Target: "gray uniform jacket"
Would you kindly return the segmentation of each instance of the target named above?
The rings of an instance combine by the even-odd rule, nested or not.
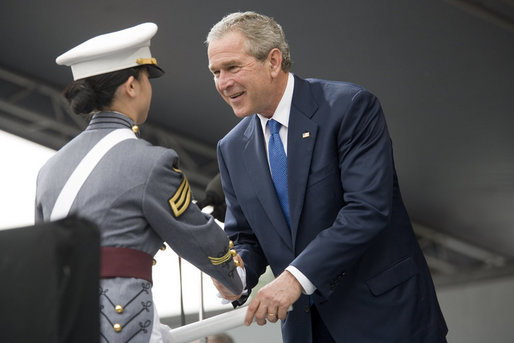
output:
[[[108,151],[93,170],[78,193],[70,210],[70,214],[91,220],[101,229],[101,246],[123,247],[141,250],[153,256],[165,241],[178,254],[206,273],[220,281],[235,293],[240,293],[243,287],[231,259],[215,266],[208,257],[221,257],[228,252],[228,238],[222,229],[214,222],[213,218],[201,212],[195,204],[189,202],[182,206],[183,212],[174,210],[171,203],[183,192],[190,190],[187,180],[179,169],[178,156],[174,150],[154,146],[141,139],[129,139],[118,144]],[[117,278],[102,279],[100,284],[101,342],[148,342],[153,324],[153,304],[151,283],[141,278]],[[36,222],[48,221],[57,198],[64,184],[81,160],[98,141],[113,130],[126,127],[131,128],[134,122],[122,114],[111,112],[103,112],[95,115],[85,130],[56,153],[40,170],[37,181],[36,202]],[[116,324],[121,325],[121,331],[117,332],[112,328]],[[118,304],[124,309],[119,314],[116,310]]]

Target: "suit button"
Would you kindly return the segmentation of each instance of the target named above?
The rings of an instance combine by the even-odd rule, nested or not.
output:
[[[346,275],[346,272],[343,272],[339,274],[336,279],[338,280],[342,280],[340,279],[344,278],[342,277]]]
[[[304,307],[304,311],[307,312],[311,311],[310,310],[310,306],[309,305],[305,305]]]

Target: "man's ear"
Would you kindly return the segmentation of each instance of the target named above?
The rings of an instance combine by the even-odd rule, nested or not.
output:
[[[268,57],[268,61],[271,71],[272,77],[276,77],[282,69],[282,59],[283,59],[281,51],[277,48],[274,48],[269,52]]]

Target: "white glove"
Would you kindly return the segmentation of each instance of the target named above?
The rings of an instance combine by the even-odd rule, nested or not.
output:
[[[246,288],[246,273],[245,269],[241,267],[237,267],[236,269],[241,280],[243,286],[243,290],[242,295],[244,295],[248,294],[248,290]],[[218,292],[216,295],[217,297],[221,299],[221,304],[223,304],[223,305],[231,303],[231,301],[224,299],[222,295]]]

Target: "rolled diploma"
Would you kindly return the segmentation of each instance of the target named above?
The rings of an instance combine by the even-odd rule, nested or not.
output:
[[[203,337],[207,337],[214,334],[223,332],[236,327],[244,325],[244,320],[247,310],[247,306],[217,315],[210,318],[169,330],[168,335],[169,340],[174,343],[187,343]]]

